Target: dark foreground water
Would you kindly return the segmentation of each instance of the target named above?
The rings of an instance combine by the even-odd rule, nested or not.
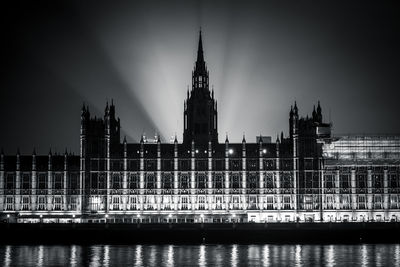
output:
[[[400,245],[375,244],[377,245],[136,245],[124,246],[104,245],[82,246],[77,245],[65,246],[0,246],[0,266],[155,266],[159,267],[166,266],[400,266]]]

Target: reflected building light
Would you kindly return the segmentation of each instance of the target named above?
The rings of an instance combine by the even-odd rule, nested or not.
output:
[[[11,262],[11,253],[12,249],[10,245],[7,245],[5,251],[4,262],[3,266],[8,267],[10,266]]]
[[[236,244],[232,246],[231,255],[231,266],[238,266],[238,244],[237,246]]]
[[[394,266],[400,266],[400,244],[396,244],[395,246],[394,261],[395,262]]]
[[[109,252],[110,248],[109,245],[105,245],[103,249],[104,249],[103,256],[103,265],[101,265],[106,267],[109,266],[110,259],[110,255]]]
[[[368,253],[367,246],[366,244],[363,244],[361,248],[361,258],[362,256],[361,262],[361,266],[368,266],[369,261],[368,257]]]
[[[100,266],[100,263],[101,247],[97,246],[93,246],[95,247],[92,247],[91,252],[90,264],[88,265],[91,267],[95,267]]]
[[[133,266],[143,266],[142,257],[142,245],[138,245],[136,246],[135,257],[135,265]]]
[[[263,260],[264,266],[270,266],[270,249],[269,245],[265,245],[263,249]]]
[[[169,245],[168,247],[167,258],[167,266],[172,266],[170,267],[174,266],[174,249],[173,245]]]
[[[256,261],[260,260],[260,248],[259,246],[251,245],[253,246],[249,246],[248,251],[248,257],[247,261]]]
[[[153,266],[155,267],[157,266],[157,262],[156,251],[157,247],[153,245],[154,246],[151,246],[149,259],[148,263],[149,261],[149,266]]]
[[[333,245],[330,245],[327,250],[326,255],[326,266],[329,267],[333,267],[335,264],[335,254]]]
[[[42,244],[41,246],[39,246],[38,250],[37,265],[38,267],[43,266],[44,254],[44,248]]]
[[[284,264],[284,261],[283,263],[278,259],[284,258],[282,259],[287,259],[282,257],[282,251],[284,251],[286,250],[285,246],[278,247],[276,245],[272,247],[272,265],[275,266],[279,264]]]
[[[70,266],[73,267],[73,266],[77,266],[77,260],[76,249],[76,245],[72,245],[71,248],[70,262]]]
[[[200,247],[199,254],[199,265],[200,267],[203,266],[207,266],[206,261],[206,254],[205,245],[201,245]]]
[[[376,246],[374,247],[375,253],[375,260],[376,266],[383,266],[382,261],[382,254],[380,246]]]
[[[301,251],[302,250],[301,245],[296,245],[295,250],[295,266],[302,266]]]

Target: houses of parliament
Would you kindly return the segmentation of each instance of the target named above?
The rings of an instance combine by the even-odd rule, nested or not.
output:
[[[139,143],[128,143],[125,138],[121,141],[120,129],[121,125],[114,103],[106,104],[104,118],[92,118],[88,106],[82,106],[80,132],[80,155],[61,154],[36,155],[35,151],[29,155],[14,154],[6,156],[1,150],[0,163],[0,218],[1,222],[30,223],[186,223],[241,222],[269,223],[284,222],[357,222],[378,221],[387,222],[400,220],[400,136],[378,135],[363,135],[333,136],[330,123],[325,123],[320,102],[308,117],[300,117],[296,103],[288,110],[289,134],[282,134],[273,139],[261,136],[256,138],[256,142],[249,142],[245,136],[240,143],[231,143],[227,135],[223,143],[218,142],[218,111],[214,93],[209,87],[209,74],[204,58],[201,31],[200,33],[196,62],[192,74],[192,87],[184,103],[184,122],[183,141],[162,142],[159,137],[150,142],[143,135]]]

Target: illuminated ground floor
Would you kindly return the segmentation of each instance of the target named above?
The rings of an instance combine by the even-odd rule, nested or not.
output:
[[[248,222],[261,223],[301,222],[395,222],[400,221],[400,210],[366,210],[362,211],[358,210],[338,210],[290,211],[251,211],[246,211],[117,211],[85,213],[75,212],[53,211],[35,211],[5,212],[0,215],[2,223],[102,223],[244,223]]]

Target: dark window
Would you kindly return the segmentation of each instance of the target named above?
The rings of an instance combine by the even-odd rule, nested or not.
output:
[[[208,166],[207,162],[208,164],[207,160],[196,160],[196,170],[199,171],[204,171],[208,170],[208,167],[207,164]]]
[[[265,182],[264,186],[269,189],[275,188],[274,187],[274,177],[272,173],[266,173],[264,177],[264,184]]]
[[[6,189],[10,190],[14,189],[15,175],[13,174],[8,174],[6,177]]]
[[[190,168],[190,160],[183,159],[179,161],[179,170],[183,171],[187,171],[190,170],[191,166]]]
[[[121,183],[121,174],[117,173],[113,173],[112,176],[112,188],[116,190],[117,190],[122,188]]]
[[[224,160],[222,159],[216,159],[218,160],[214,160],[214,170],[217,171],[223,171],[225,169],[224,166]]]
[[[188,189],[189,187],[189,179],[188,175],[184,174],[183,174],[181,175],[180,176],[180,188],[183,189]]]
[[[247,179],[248,179],[247,183],[249,188],[251,189],[255,189],[259,187],[259,180],[258,180],[259,178],[257,174],[253,173],[249,173]]]
[[[45,185],[47,184],[46,181],[47,175],[43,173],[40,173],[38,176],[38,189],[46,189],[47,186]]]
[[[55,189],[57,190],[62,189],[63,179],[63,173],[56,173],[55,175],[54,173],[53,180],[54,178],[53,183],[54,190]]]
[[[129,160],[128,163],[128,170],[134,171],[138,171],[139,169],[139,160]]]
[[[172,187],[172,174],[168,173],[164,173],[162,177],[162,188],[167,189],[171,189]]]
[[[28,174],[23,174],[22,179],[22,189],[26,190],[30,189],[30,175]]]
[[[229,164],[230,162],[230,170],[234,171],[238,171],[242,170],[242,160],[240,159],[230,159]]]
[[[215,176],[214,183],[213,187],[217,189],[222,189],[223,187],[223,175],[221,174],[216,174]]]
[[[206,175],[202,174],[198,174],[196,178],[197,178],[197,183],[196,185],[198,189],[205,189],[206,187]]]
[[[154,174],[147,174],[146,177],[146,188],[149,189],[154,189],[155,187],[155,178]]]
[[[129,189],[138,189],[139,187],[139,175],[135,174],[129,174],[129,182],[128,180],[129,186],[128,184]]]
[[[253,170],[258,170],[259,168],[258,159],[251,159],[247,160],[247,169],[251,171],[251,170],[255,171]]]
[[[162,163],[162,170],[167,171],[173,171],[174,169],[174,163],[173,159],[165,159],[167,160],[163,160]]]
[[[156,161],[157,160],[146,160],[146,170],[149,171],[155,171],[157,166]]]
[[[236,189],[240,188],[241,187],[240,184],[240,174],[232,174],[231,177],[231,188]]]

